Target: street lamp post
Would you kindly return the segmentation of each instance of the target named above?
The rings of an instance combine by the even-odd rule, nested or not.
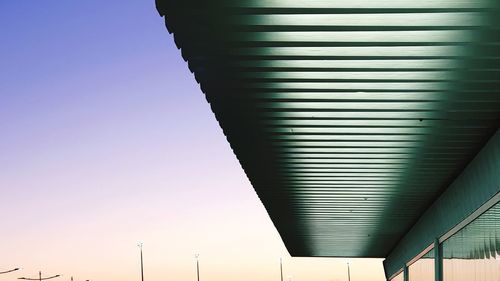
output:
[[[144,277],[143,264],[143,251],[142,253],[143,243],[141,242],[137,244],[140,249],[140,257],[141,273],[141,281],[144,281]]]
[[[19,270],[21,269],[19,268],[15,268],[10,270],[0,272],[0,274],[4,274],[12,272]]]
[[[47,277],[43,277],[42,279],[42,273],[43,272],[39,271],[39,275],[38,278],[31,278],[21,277],[17,279],[24,280],[31,280],[38,281],[47,280],[55,278],[62,276],[58,274],[58,275],[51,276]]]
[[[195,254],[196,261],[197,275],[197,281],[200,281],[200,277],[199,266],[199,254]]]
[[[348,281],[350,281],[350,267],[349,262],[347,262],[348,276]]]
[[[281,281],[283,281],[283,273],[282,262],[282,258],[280,258],[280,269]]]

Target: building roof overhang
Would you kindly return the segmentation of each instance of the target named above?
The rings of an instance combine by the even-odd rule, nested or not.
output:
[[[292,256],[386,257],[427,208],[462,170],[498,127],[500,118],[500,13],[497,1],[420,1],[342,0],[336,1],[306,0],[180,1],[156,0],[158,9],[206,97],[230,144]]]

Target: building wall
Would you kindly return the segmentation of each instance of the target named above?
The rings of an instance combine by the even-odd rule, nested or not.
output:
[[[440,238],[476,211],[487,202],[496,196],[500,195],[500,130],[497,131],[471,162],[446,190],[430,207],[397,245],[389,255],[384,262],[384,267],[386,275],[388,279],[401,269],[405,267],[407,263],[431,245],[435,240]]]

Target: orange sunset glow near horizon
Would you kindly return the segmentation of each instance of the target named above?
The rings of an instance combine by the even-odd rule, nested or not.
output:
[[[18,271],[0,275],[0,281],[17,280],[21,278],[37,278],[40,270],[44,276],[62,275],[52,280],[140,281],[140,262],[138,242],[143,242],[145,281],[171,280],[180,281],[196,280],[196,263],[195,254],[199,254],[201,281],[280,281],[279,259],[283,258],[283,279],[297,281],[347,281],[347,258],[294,258],[290,255],[229,145],[198,85],[187,67],[155,8],[154,1],[4,1],[0,3],[1,42],[0,47],[0,187],[2,193],[0,207],[2,225],[0,271],[21,267]],[[351,259],[350,263],[351,281],[385,281],[381,259]]]

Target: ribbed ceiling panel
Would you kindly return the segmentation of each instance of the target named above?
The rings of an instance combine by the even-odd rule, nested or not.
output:
[[[340,0],[336,1],[304,0],[181,1],[157,0],[158,9],[206,96],[232,147],[292,255],[309,256],[385,257],[427,207],[462,169],[499,125],[500,115],[500,12],[497,1]]]

